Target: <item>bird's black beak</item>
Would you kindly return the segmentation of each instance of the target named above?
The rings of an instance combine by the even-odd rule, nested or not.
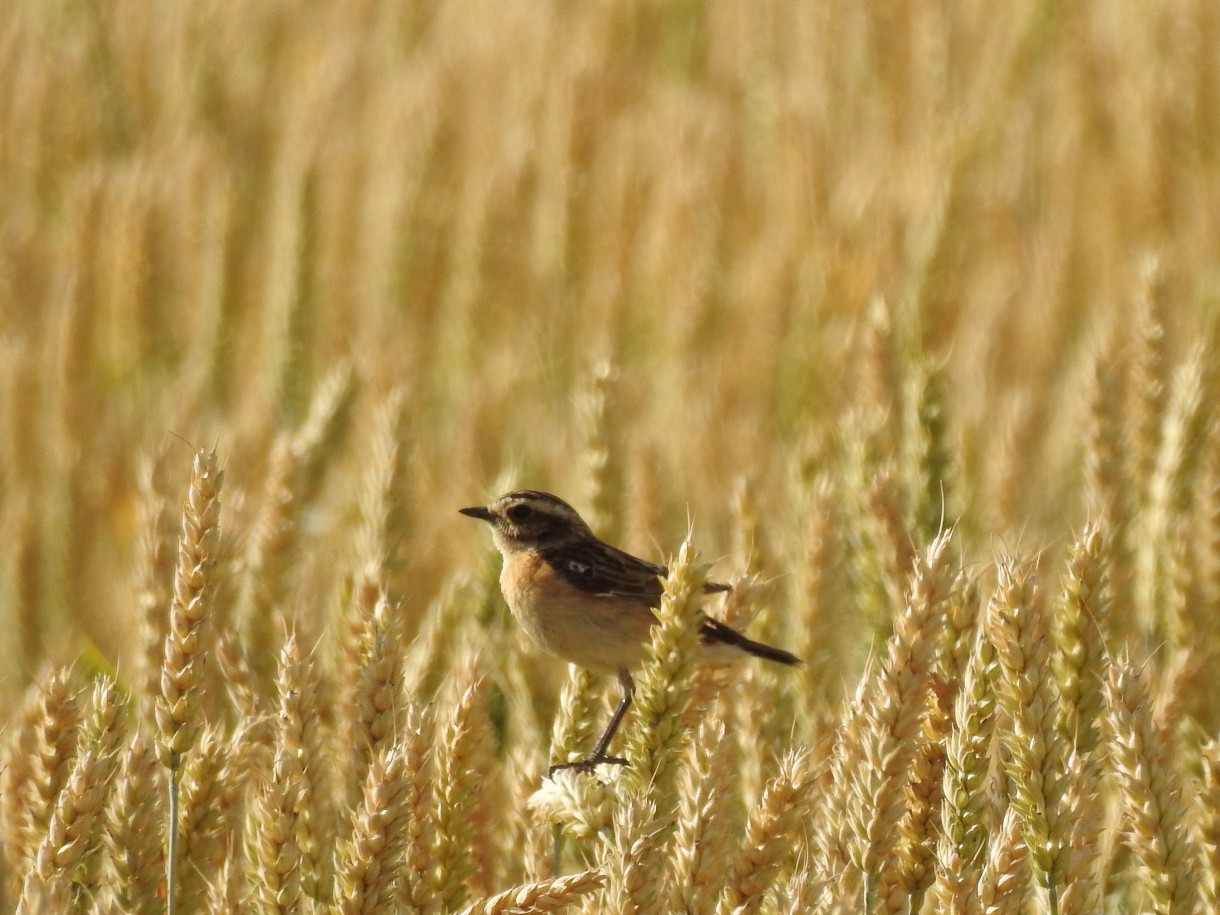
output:
[[[495,516],[487,507],[481,506],[476,506],[459,509],[460,513],[472,517],[488,522],[492,522]]]

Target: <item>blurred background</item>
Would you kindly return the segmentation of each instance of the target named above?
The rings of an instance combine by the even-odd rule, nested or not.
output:
[[[485,533],[455,511],[518,483],[559,493],[629,548],[657,559],[675,549],[688,524],[721,575],[749,561],[779,583],[800,579],[800,549],[815,511],[848,520],[889,505],[917,548],[945,518],[967,563],[1006,548],[1058,552],[1113,493],[1148,487],[1173,415],[1182,434],[1206,437],[1216,391],[1209,358],[1220,272],[1220,7],[1208,0],[1114,3],[732,0],[221,2],[17,0],[0,15],[0,631],[10,660],[0,690],[10,701],[48,659],[66,660],[88,646],[122,673],[136,663],[149,576],[169,584],[173,534],[194,447],[217,447],[227,472],[223,521],[234,604],[266,558],[259,520],[277,500],[276,446],[321,455],[296,486],[288,569],[273,596],[279,613],[324,621],[355,573],[377,448],[397,441],[388,586],[411,620],[457,576],[490,568]],[[1106,477],[1095,441],[1128,419],[1115,436],[1128,476]],[[858,611],[859,589],[841,588],[839,612]]]

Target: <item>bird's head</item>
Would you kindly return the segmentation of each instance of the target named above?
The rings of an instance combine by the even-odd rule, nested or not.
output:
[[[496,545],[503,552],[507,553],[559,544],[574,538],[592,536],[587,524],[571,506],[552,494],[533,490],[517,490],[502,495],[489,505],[461,508],[461,513],[487,522],[492,525]]]

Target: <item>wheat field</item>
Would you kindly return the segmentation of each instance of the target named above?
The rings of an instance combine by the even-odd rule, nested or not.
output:
[[[739,0],[359,0],[13,1],[0,14],[0,642],[0,910],[30,913],[598,913],[1183,913],[1220,911],[1220,7],[1208,0],[1115,3]],[[635,703],[615,746],[630,766],[545,773],[588,752],[615,699],[615,685],[537,653],[512,620],[497,587],[499,560],[484,529],[456,512],[522,485],[570,500],[608,541],[672,565]],[[707,575],[735,586],[704,609],[805,659],[800,669],[697,664],[698,587]]]

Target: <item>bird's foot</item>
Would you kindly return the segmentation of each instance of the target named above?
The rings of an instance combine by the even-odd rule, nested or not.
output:
[[[557,764],[549,767],[547,774],[549,778],[554,776],[557,771],[571,769],[585,773],[592,773],[597,765],[601,764],[628,765],[627,760],[623,758],[603,755],[594,755],[580,761]]]

